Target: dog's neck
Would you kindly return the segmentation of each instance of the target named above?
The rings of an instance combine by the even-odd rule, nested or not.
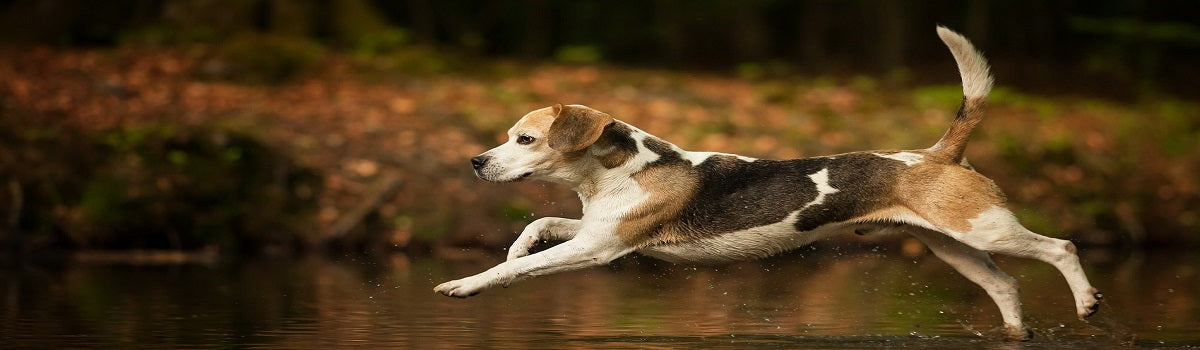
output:
[[[668,142],[620,121],[616,121],[606,129],[603,135],[594,144],[574,155],[569,155],[565,158],[578,164],[566,168],[576,169],[569,173],[556,174],[557,181],[571,186],[578,194],[586,209],[592,203],[605,198],[629,198],[630,191],[637,191],[638,183],[636,174],[661,161],[668,158],[680,161],[688,158],[688,152]]]

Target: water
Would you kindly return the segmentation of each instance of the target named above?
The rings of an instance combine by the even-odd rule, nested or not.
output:
[[[1037,334],[1031,343],[996,341],[999,313],[985,293],[929,254],[912,257],[884,249],[841,252],[827,246],[787,256],[717,267],[676,266],[642,258],[622,258],[611,266],[531,279],[464,300],[443,297],[430,291],[435,284],[478,272],[504,259],[477,251],[453,252],[456,258],[423,257],[262,259],[257,261],[168,264],[72,261],[10,264],[0,270],[0,348],[198,348],[231,347],[296,349],[365,346],[376,348],[614,349],[781,348],[854,348],[877,347],[964,348],[1100,348],[1129,344],[1145,347],[1200,347],[1200,253],[1167,251],[1128,252],[1084,251],[1085,269],[1106,298],[1099,315],[1086,322],[1077,321],[1065,281],[1048,264],[1016,259],[998,259],[999,264],[1020,281],[1026,318]]]

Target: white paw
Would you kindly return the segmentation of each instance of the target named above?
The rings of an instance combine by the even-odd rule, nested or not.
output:
[[[517,239],[508,249],[506,261],[510,261],[522,257],[529,255],[529,251],[536,242],[536,239],[528,239],[523,236]]]
[[[1015,341],[1028,341],[1032,339],[1034,334],[1033,335],[1032,329],[1028,328],[1023,325],[1005,325],[1003,335],[1005,339]]]
[[[466,298],[477,294],[485,287],[481,284],[473,282],[473,278],[468,277],[466,278],[460,279],[443,283],[434,288],[434,291],[447,296],[462,298]]]
[[[1095,288],[1091,288],[1081,301],[1081,303],[1078,307],[1078,314],[1080,321],[1096,313],[1100,306],[1100,299],[1102,298],[1102,294],[1098,292]]]

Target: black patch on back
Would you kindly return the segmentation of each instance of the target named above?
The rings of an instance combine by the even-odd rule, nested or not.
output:
[[[891,205],[894,197],[891,193],[901,167],[905,166],[902,162],[864,153],[840,155],[835,159],[828,162],[829,185],[839,191],[826,196],[822,204],[812,206],[801,212],[795,225],[798,231],[809,231],[828,223],[845,221]]]
[[[660,166],[668,164],[685,162],[680,154],[668,143],[659,139],[651,137],[647,137],[643,141],[644,146],[651,151],[659,155],[658,159],[646,165],[648,167]]]
[[[615,147],[617,151],[621,151],[635,154],[639,151],[636,142],[631,135],[632,130],[626,125],[619,122],[615,122],[606,126],[598,142],[604,142],[606,146],[610,146]]]
[[[835,156],[776,161],[772,160],[743,161],[733,156],[721,155],[712,156],[694,168],[699,178],[699,188],[694,198],[680,213],[676,226],[681,234],[702,236],[736,231],[780,222],[793,212],[816,199],[818,193],[816,185],[809,176],[828,168],[829,183],[837,192],[826,195],[823,204],[812,206],[801,212],[795,225],[798,231],[809,231],[827,223],[843,221],[880,209],[889,204],[884,202],[892,197],[885,193],[890,191],[902,162],[864,153],[854,153]]]
[[[600,137],[594,144],[601,147],[610,147],[615,148],[607,154],[599,157],[601,164],[607,168],[612,168],[620,165],[638,153],[637,141],[631,137],[632,129],[625,124],[619,122],[615,122],[606,126]]]

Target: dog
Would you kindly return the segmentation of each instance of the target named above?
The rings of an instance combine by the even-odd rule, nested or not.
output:
[[[992,181],[975,171],[963,157],[970,133],[982,119],[993,80],[986,60],[964,36],[939,25],[936,32],[955,58],[965,92],[958,113],[945,135],[931,147],[918,150],[869,151],[789,160],[765,160],[723,153],[687,151],[595,109],[580,105],[557,105],[529,112],[507,131],[508,141],[469,160],[478,178],[496,183],[533,179],[566,184],[578,193],[583,209],[581,219],[545,217],[528,224],[508,250],[507,261],[476,275],[440,284],[433,290],[448,296],[466,298],[493,286],[506,286],[521,279],[605,264],[633,252],[672,262],[705,263],[760,258],[784,252],[842,232],[901,232],[914,236],[929,247],[932,252],[970,280],[982,287],[999,307],[1007,338],[1026,340],[1033,335],[1023,322],[1016,281],[992,262],[989,252],[1040,260],[1053,265],[1063,274],[1074,296],[1077,315],[1081,320],[1097,311],[1101,295],[1087,279],[1072,242],[1043,236],[1025,229],[1006,205],[1006,197]],[[529,249],[540,240],[563,240],[560,244],[531,255]]]

